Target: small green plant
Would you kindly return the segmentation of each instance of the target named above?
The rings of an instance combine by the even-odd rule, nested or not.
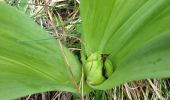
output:
[[[75,93],[84,95],[94,90],[103,90],[119,86],[120,84],[134,80],[139,80],[149,78],[163,78],[170,77],[170,4],[170,0],[94,0],[81,0],[81,17],[83,26],[82,35],[81,63],[65,46],[63,46],[60,40],[60,37],[56,31],[57,39],[48,39],[50,38],[54,38],[47,33],[37,25],[28,17],[12,7],[7,6],[4,2],[0,2],[0,100],[12,99],[34,93],[54,90],[74,92]]]

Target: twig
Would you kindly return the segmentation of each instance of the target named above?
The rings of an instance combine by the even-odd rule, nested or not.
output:
[[[71,70],[71,66],[64,51],[64,49],[60,40],[58,40],[60,49],[64,58],[66,65],[67,63],[67,68],[71,75],[71,79],[73,80],[73,84],[74,84],[78,92],[80,93],[80,91],[78,87],[78,85],[75,79],[75,77],[72,71]],[[52,26],[57,37],[59,37],[59,33],[54,23],[54,20],[51,13],[50,12],[47,5],[46,7],[45,5],[45,9],[47,12],[51,21]],[[48,1],[46,1],[46,6],[48,3]]]

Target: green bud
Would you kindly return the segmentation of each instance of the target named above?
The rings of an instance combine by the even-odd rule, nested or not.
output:
[[[106,77],[108,77],[112,75],[114,69],[111,61],[109,61],[111,60],[107,58],[104,64],[105,74]]]
[[[105,79],[103,75],[102,76],[103,64],[102,57],[100,53],[93,53],[95,54],[91,54],[90,57],[89,56],[85,65],[85,68],[86,80],[89,85],[96,85],[102,83]]]
[[[107,78],[112,75],[113,71],[113,66],[111,61],[107,58],[106,58],[104,62],[101,55],[99,52],[98,52],[91,54],[88,58],[85,65],[85,70],[86,82],[90,85],[97,85],[102,83],[105,79],[106,78]]]

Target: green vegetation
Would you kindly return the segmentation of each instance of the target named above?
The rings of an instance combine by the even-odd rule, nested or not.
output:
[[[80,6],[81,21],[79,18],[79,6],[74,6],[70,7],[60,4],[66,0],[54,3],[40,1],[37,9],[33,11],[31,7],[36,7],[36,4],[29,4],[29,0],[24,0],[21,2],[7,0],[6,2],[11,5],[18,8],[7,6],[4,2],[0,2],[0,67],[0,98],[4,100],[16,98],[30,94],[48,91],[66,91],[71,92],[77,95],[81,98],[88,99],[96,99],[101,98],[105,100],[113,98],[144,99],[151,99],[156,98],[160,99],[169,98],[169,92],[168,88],[169,82],[168,80],[150,80],[147,78],[166,78],[170,77],[170,22],[170,0],[126,0],[109,0],[105,1],[101,0],[82,0]],[[72,0],[68,1],[70,5],[78,5],[78,2]],[[147,81],[140,81],[128,84],[125,82],[130,82],[136,80],[141,80],[143,79],[147,79]],[[66,14],[68,10],[72,10],[72,14]],[[136,83],[143,84],[137,87]],[[136,91],[131,89],[136,86]],[[35,23],[36,22],[43,28],[41,28]],[[34,23],[32,19],[27,16],[34,18]],[[141,93],[143,96],[139,97]],[[165,94],[160,91],[166,92]],[[150,88],[152,92],[149,91]]]

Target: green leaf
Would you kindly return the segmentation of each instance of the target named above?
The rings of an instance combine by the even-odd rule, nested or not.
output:
[[[94,52],[100,51],[104,54],[109,54],[109,58],[111,59],[114,66],[115,70],[111,77],[110,77],[103,83],[99,85],[92,87],[98,89],[106,89],[114,87],[119,85],[125,82],[128,82],[133,80],[137,80],[149,78],[163,78],[170,77],[170,16],[170,0],[109,0],[105,1],[101,0],[82,0],[81,5],[81,15],[83,22],[83,39],[86,56]]]
[[[81,69],[80,65],[78,61],[65,47],[61,48],[58,41],[50,36],[49,34],[44,31],[29,18],[25,15],[11,7],[9,7],[5,4],[1,2],[0,5],[0,62],[0,98],[3,100],[15,98],[26,95],[39,92],[58,90],[64,91],[77,92],[77,86],[76,88],[70,71],[72,71],[75,80],[78,85],[81,75]],[[66,63],[65,57],[70,65]],[[71,67],[71,70],[68,68]],[[65,53],[65,55],[62,54]]]

